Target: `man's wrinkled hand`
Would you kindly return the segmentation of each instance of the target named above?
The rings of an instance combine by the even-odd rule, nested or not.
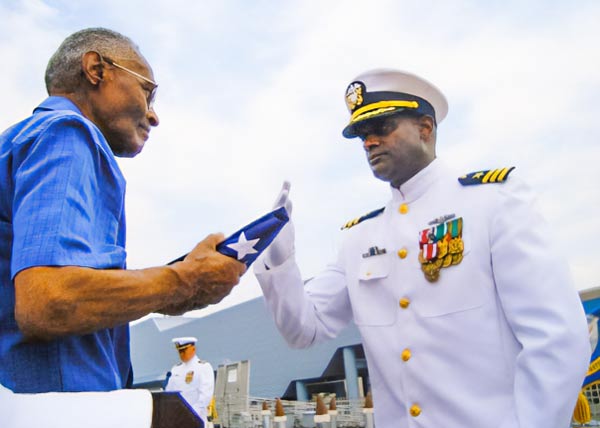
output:
[[[182,261],[171,265],[181,281],[178,291],[179,296],[177,303],[165,306],[163,313],[180,313],[194,309],[198,309],[219,302],[230,293],[233,287],[239,283],[240,278],[246,271],[245,264],[220,253],[216,249],[217,244],[224,240],[224,234],[211,234],[197,245]]]

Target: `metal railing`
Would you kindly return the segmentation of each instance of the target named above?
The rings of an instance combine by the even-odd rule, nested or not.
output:
[[[262,414],[263,402],[267,404],[273,415],[275,411],[275,399],[255,397],[248,396],[244,411],[235,411],[235,405],[230,405],[228,420],[223,420],[220,415],[214,423],[225,428],[262,428],[264,420]],[[287,419],[286,428],[314,428],[316,424],[312,421],[317,406],[315,401],[293,401],[281,400]],[[337,413],[336,424],[337,428],[363,428],[367,425],[363,411],[364,399],[352,400],[336,400]],[[600,428],[600,385],[594,385],[584,391],[590,405],[591,422],[583,425],[573,423],[573,427]],[[269,427],[274,427],[273,422]]]
[[[248,396],[247,401],[248,405],[244,411],[236,411],[235,406],[229,405],[229,409],[226,409],[227,401],[217,402],[217,409],[219,416],[213,423],[226,428],[263,428],[263,417],[262,413],[263,403],[266,403],[273,416],[275,412],[275,399]],[[316,408],[316,401],[293,401],[281,400],[287,419],[286,428],[311,428],[316,426],[313,420]],[[364,399],[352,400],[336,400],[337,413],[336,422],[337,428],[365,428],[365,416],[362,410]]]

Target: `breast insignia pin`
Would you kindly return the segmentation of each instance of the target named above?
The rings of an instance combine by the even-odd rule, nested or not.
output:
[[[366,258],[378,255],[385,254],[386,254],[386,250],[385,248],[381,248],[381,249],[376,246],[369,248],[367,253],[363,253],[361,257]]]

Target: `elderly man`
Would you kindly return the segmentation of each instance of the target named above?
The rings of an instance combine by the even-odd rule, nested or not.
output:
[[[375,410],[375,424],[380,428],[409,427],[473,428],[477,427],[524,428],[538,427],[567,428],[589,359],[590,352],[584,313],[561,252],[557,249],[549,227],[534,208],[530,191],[507,167],[466,174],[455,173],[436,156],[436,133],[447,112],[447,100],[435,86],[414,74],[393,70],[373,70],[357,77],[347,86],[346,101],[351,117],[342,134],[347,138],[359,137],[373,175],[390,184],[391,198],[387,205],[346,224],[338,258],[305,286],[294,259],[293,228],[288,224],[254,268],[280,332],[293,347],[305,347],[336,336],[352,319],[359,328],[366,354]],[[289,205],[286,189],[282,190],[278,205]]]
[[[108,29],[92,28],[74,33],[63,42],[48,63],[45,79],[49,97],[34,110],[33,115],[5,131],[0,137],[0,333],[0,383],[17,393],[56,391],[105,391],[123,388],[131,382],[128,322],[152,312],[178,313],[216,303],[229,293],[245,270],[245,265],[216,252],[216,244],[224,238],[222,234],[211,235],[197,245],[184,260],[173,265],[137,270],[126,270],[124,197],[125,181],[114,156],[133,157],[142,150],[152,128],[160,123],[153,104],[157,86],[150,66],[137,47],[129,38]]]
[[[178,352],[181,362],[172,367],[167,383],[165,387],[165,391],[177,391],[181,392],[182,397],[187,401],[197,414],[203,421],[205,426],[207,426],[207,408],[210,402],[214,392],[214,375],[213,368],[209,362],[200,360],[196,354],[196,345],[197,339],[194,337],[180,337],[172,340]]]

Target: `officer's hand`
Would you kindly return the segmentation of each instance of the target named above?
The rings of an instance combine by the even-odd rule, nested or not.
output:
[[[275,267],[280,265],[294,254],[294,250],[295,232],[291,217],[292,211],[292,203],[289,197],[289,193],[291,185],[289,181],[285,181],[272,209],[276,209],[283,206],[286,210],[290,219],[270,245],[265,251],[264,262],[268,267]]]
[[[224,235],[219,233],[210,235],[202,241],[187,255],[183,261],[170,265],[178,276],[179,280],[177,303],[164,308],[161,312],[166,313],[179,313],[217,303],[227,296],[235,285],[239,283],[240,278],[246,271],[245,264],[216,251],[216,245],[225,239]]]

